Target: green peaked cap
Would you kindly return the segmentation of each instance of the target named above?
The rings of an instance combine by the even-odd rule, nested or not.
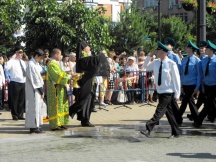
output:
[[[166,37],[164,41],[164,44],[169,44],[173,46],[174,48],[176,45],[175,41],[171,38],[170,37]]]
[[[156,50],[162,50],[166,52],[170,51],[171,50],[159,41],[157,43],[158,46]]]
[[[210,48],[214,50],[216,50],[216,45],[212,43],[212,42],[208,40],[207,43],[207,44],[206,48]]]
[[[200,41],[199,46],[200,47],[206,47],[207,46],[207,42],[205,41]]]
[[[190,41],[189,42],[187,46],[188,47],[193,48],[195,50],[199,50],[199,49],[195,44]]]

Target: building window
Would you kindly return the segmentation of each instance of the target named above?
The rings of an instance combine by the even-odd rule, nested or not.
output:
[[[169,0],[169,6],[177,5],[179,1],[180,0]]]
[[[173,13],[175,14],[171,14],[171,16],[175,16],[181,18],[184,22],[188,22],[188,14],[186,13]]]
[[[145,0],[144,2],[145,6],[143,7],[153,7],[158,6],[158,0]]]

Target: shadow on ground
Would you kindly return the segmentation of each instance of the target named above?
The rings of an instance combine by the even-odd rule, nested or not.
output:
[[[182,158],[190,158],[205,159],[216,159],[216,155],[214,155],[210,153],[169,153],[165,155],[172,156],[178,156]]]

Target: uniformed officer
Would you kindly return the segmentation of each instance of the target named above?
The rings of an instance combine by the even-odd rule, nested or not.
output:
[[[186,52],[188,53],[188,56],[184,58],[183,57],[181,69],[180,73],[181,77],[182,93],[184,94],[183,97],[179,112],[179,113],[182,117],[184,113],[188,103],[191,112],[192,118],[196,121],[198,115],[198,111],[195,103],[193,95],[197,93],[198,93],[200,87],[201,81],[201,73],[200,75],[201,69],[201,63],[199,58],[194,55],[194,52],[199,49],[197,46],[190,41],[189,42],[186,48]]]
[[[155,78],[156,88],[159,95],[159,102],[156,109],[155,113],[151,119],[146,123],[146,130],[141,131],[141,133],[148,137],[150,136],[150,132],[152,131],[154,127],[159,121],[163,116],[165,113],[172,129],[172,134],[170,138],[178,137],[180,133],[180,131],[172,110],[171,103],[171,102],[174,97],[177,101],[178,100],[180,95],[180,76],[178,70],[178,68],[175,62],[168,58],[167,54],[170,49],[160,42],[158,42],[158,47],[156,51],[157,58],[159,58],[160,59],[156,59],[152,62],[150,62],[151,58],[153,57],[154,53],[150,53],[147,57],[143,65],[145,69],[149,70],[153,70]]]
[[[208,56],[201,61],[202,72],[201,73],[203,79],[202,82],[203,83],[202,87],[205,94],[206,98],[205,102],[204,107],[200,113],[198,117],[198,119],[194,124],[195,127],[199,127],[201,126],[204,119],[211,110],[211,113],[214,120],[216,116],[216,57],[214,53],[215,53],[216,49],[216,45],[209,41],[206,43],[208,43],[206,49],[206,53]]]
[[[173,52],[173,49],[176,45],[175,41],[171,38],[170,37],[166,37],[164,41],[165,45],[171,50],[167,52],[169,53],[167,54],[168,58],[172,60],[177,64],[179,72],[180,74],[181,62],[181,61],[178,55]],[[171,103],[171,104],[173,111],[175,117],[178,124],[181,124],[182,123],[181,118],[181,117],[178,112],[179,111],[179,107],[175,99],[173,99]]]
[[[206,53],[206,49],[207,43],[206,41],[200,41],[199,46],[199,54],[200,52],[199,56],[200,60],[201,60],[206,57],[207,57]],[[199,110],[199,109],[204,102],[205,100],[205,96],[203,92],[202,93],[202,89],[200,85],[199,92],[196,104],[197,109]],[[191,114],[187,114],[187,117],[190,118],[188,119],[192,121],[193,119]]]

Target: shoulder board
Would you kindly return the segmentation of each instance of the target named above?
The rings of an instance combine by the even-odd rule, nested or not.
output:
[[[194,56],[197,60],[201,60],[200,59],[198,56],[194,55]]]

